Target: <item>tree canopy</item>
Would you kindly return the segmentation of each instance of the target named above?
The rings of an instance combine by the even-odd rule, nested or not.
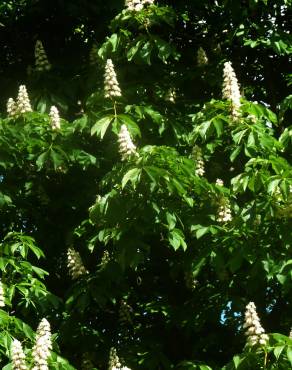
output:
[[[123,1],[3,0],[0,5],[1,56],[0,61],[0,213],[1,227],[0,270],[0,363],[4,370],[86,369],[133,370],[185,369],[212,370],[289,369],[292,364],[292,289],[292,143],[291,0],[212,0],[176,1],[131,0]]]

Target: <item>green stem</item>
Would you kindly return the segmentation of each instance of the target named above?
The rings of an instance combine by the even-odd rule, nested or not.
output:
[[[117,116],[116,103],[115,99],[114,101],[114,105],[113,106],[115,119]]]

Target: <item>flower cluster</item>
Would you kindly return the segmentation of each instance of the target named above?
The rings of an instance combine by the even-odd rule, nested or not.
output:
[[[118,83],[115,70],[114,65],[111,59],[107,59],[105,68],[104,79],[104,86],[105,98],[109,98],[120,97],[121,95],[121,90]]]
[[[224,186],[224,183],[222,179],[217,178],[216,181],[216,185],[219,186]]]
[[[51,69],[51,65],[48,60],[45,50],[41,41],[39,40],[37,40],[35,46],[35,67],[36,71],[41,72],[45,71],[49,71]]]
[[[60,128],[60,119],[59,112],[56,106],[51,106],[49,115],[50,119],[50,122],[53,130],[61,129]]]
[[[119,320],[123,325],[123,323],[128,324],[128,323],[131,324],[132,322],[131,314],[133,311],[132,307],[128,304],[127,303],[125,300],[121,300],[120,304],[119,315]]]
[[[113,346],[110,350],[109,359],[109,363],[108,370],[131,370],[131,369],[125,366],[122,366],[120,362],[118,355],[117,357],[117,352],[115,348]]]
[[[243,328],[247,329],[245,335],[246,333],[247,339],[247,345],[249,346],[262,345],[266,345],[268,340],[268,336],[261,325],[259,318],[256,311],[256,307],[254,303],[250,302],[246,307],[245,316],[245,321],[243,327]]]
[[[12,366],[12,370],[27,370],[27,368],[25,360],[25,355],[23,351],[21,343],[16,339],[14,339],[11,346],[11,350]]]
[[[70,274],[74,280],[78,278],[83,275],[87,274],[88,272],[84,266],[81,258],[79,253],[72,248],[68,248],[67,255],[68,262],[67,266]]]
[[[196,145],[195,145],[192,152],[192,158],[196,163],[196,169],[195,171],[196,175],[201,176],[203,176],[205,172],[205,167],[201,149]]]
[[[31,112],[32,110],[31,106],[26,87],[25,85],[20,85],[19,88],[18,95],[16,101],[12,98],[9,98],[7,102],[7,112],[9,117],[15,117],[19,116],[19,115],[27,112]]]
[[[126,0],[125,3],[125,8],[126,6],[127,10],[134,11],[138,11],[142,10],[145,6],[154,4],[154,0]]]
[[[89,64],[92,66],[96,66],[94,65],[98,64],[98,48],[96,44],[94,44],[91,49],[89,55]]]
[[[121,368],[121,364],[119,358],[117,354],[116,348],[113,347],[110,349],[109,358],[108,370],[112,370]]]
[[[32,110],[26,87],[25,85],[20,85],[17,99],[17,112],[21,114],[28,112],[31,112]]]
[[[48,364],[47,362],[50,355],[50,352],[52,348],[51,335],[51,329],[49,323],[44,317],[39,324],[36,333],[36,341],[32,353],[34,362],[34,366],[32,370],[49,370]]]
[[[3,286],[2,282],[0,280],[0,307],[4,307],[5,305],[5,298]]]
[[[165,96],[165,100],[166,100],[172,103],[175,103],[177,96],[177,94],[175,88],[169,88]]]
[[[81,370],[91,370],[95,367],[94,366],[92,362],[88,353],[89,352],[87,352],[83,354],[82,357]]]
[[[191,290],[193,290],[197,288],[198,284],[198,280],[195,279],[192,272],[190,270],[189,272],[185,272],[184,277],[185,283],[187,288]]]
[[[7,102],[7,112],[9,117],[16,117],[17,115],[17,105],[13,98],[9,98]]]
[[[240,92],[238,82],[234,71],[232,67],[231,62],[225,62],[224,64],[223,75],[223,86],[222,93],[223,99],[227,99],[231,101],[231,114],[233,118],[233,119],[237,118],[239,114],[240,100]]]
[[[100,264],[101,268],[103,268],[107,265],[111,258],[110,259],[110,255],[108,251],[106,249],[103,253]]]
[[[224,223],[232,221],[232,215],[229,201],[228,199],[223,197],[220,202],[220,204],[218,210],[217,218],[217,222],[222,223]]]
[[[199,47],[198,51],[197,52],[197,62],[198,66],[203,66],[208,64],[208,58],[205,51],[202,47]]]
[[[137,155],[136,148],[136,147],[133,143],[126,125],[122,125],[119,134],[118,133],[119,151],[120,153],[123,161],[126,160],[133,155]]]

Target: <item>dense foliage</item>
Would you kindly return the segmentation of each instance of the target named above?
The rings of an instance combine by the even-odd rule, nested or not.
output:
[[[292,80],[291,0],[243,0],[145,1],[143,6],[134,9],[120,1],[2,0],[0,6],[1,57],[0,62],[0,178],[1,234],[0,265],[3,295],[0,288],[0,360],[3,370],[16,369],[15,354],[21,341],[29,367],[33,364],[41,329],[35,332],[43,317],[51,324],[53,346],[49,359],[49,369],[117,369],[109,359],[118,355],[123,366],[133,369],[281,369],[286,370],[292,366],[292,339],[289,334],[292,323],[292,132],[291,117],[292,97],[289,93]],[[259,337],[246,341],[255,319]],[[248,302],[254,302],[258,314],[248,312]],[[31,104],[27,101],[25,85]],[[250,314],[252,323],[246,324]]]

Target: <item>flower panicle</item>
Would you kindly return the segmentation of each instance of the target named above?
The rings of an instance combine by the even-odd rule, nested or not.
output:
[[[232,221],[232,214],[229,200],[227,198],[223,197],[220,202],[217,215],[217,222],[222,223],[226,223]],[[219,186],[221,186],[220,184]]]
[[[9,117],[13,118],[17,116],[17,105],[14,99],[10,97],[7,102],[7,111],[8,117]]]
[[[1,279],[0,281],[0,307],[5,307],[5,298],[4,289]]]
[[[50,355],[52,349],[51,332],[50,324],[44,317],[39,324],[36,333],[36,338],[32,353],[33,356],[34,366],[31,370],[49,370],[48,363],[48,359]]]
[[[27,90],[25,85],[21,85],[19,86],[18,95],[15,101],[11,96],[7,101],[7,105],[6,105],[8,117],[12,118],[16,118],[20,116],[20,115],[28,112],[32,112],[32,109],[30,101]]]
[[[205,165],[203,157],[201,148],[199,146],[195,145],[193,148],[191,158],[195,161],[196,167],[195,174],[198,176],[204,176],[205,172]]]
[[[35,44],[35,69],[37,72],[41,72],[48,71],[51,69],[51,64],[49,63],[48,58],[43,45],[41,41],[39,40],[37,40]]]
[[[197,62],[198,66],[203,66],[208,64],[208,58],[205,51],[202,47],[199,47],[198,51],[197,52]]]
[[[80,255],[74,248],[68,248],[67,253],[67,266],[70,274],[73,280],[77,279],[82,276],[89,273],[88,272],[87,270],[84,266]]]
[[[121,324],[132,324],[132,317],[133,309],[126,301],[122,299],[120,303],[119,316],[119,320]]]
[[[136,146],[134,144],[132,140],[129,132],[126,126],[126,125],[123,124],[118,135],[119,149],[122,158],[122,162],[128,159],[134,155],[137,156],[138,154],[136,150]]]
[[[12,370],[27,370],[26,359],[22,346],[21,342],[16,339],[14,339],[11,346],[11,352],[12,366]]]
[[[60,119],[59,112],[56,106],[51,106],[49,114],[51,126],[53,130],[57,130],[60,129],[61,125],[60,124]]]
[[[97,65],[99,60],[98,57],[98,48],[96,44],[93,44],[93,45],[89,53],[89,64],[93,67]]]
[[[88,352],[85,352],[82,356],[81,370],[90,370],[95,367],[94,366],[90,358],[90,356]]]
[[[119,358],[117,354],[117,352],[116,348],[112,347],[111,347],[109,355],[108,370],[113,370],[114,368],[119,369],[121,368],[121,364]]]
[[[245,316],[245,320],[243,326],[244,329],[246,329],[245,335],[247,336],[247,345],[250,347],[258,345],[263,346],[267,344],[268,340],[269,339],[267,334],[265,334],[265,331],[261,325],[260,320],[258,316],[254,302],[249,302],[247,306],[246,307]]]
[[[32,109],[30,101],[27,90],[25,85],[20,85],[16,102],[17,111],[16,109],[17,114],[23,114],[28,112],[32,112]]]
[[[149,5],[153,5],[154,4],[154,0],[126,0],[125,2],[125,6],[127,10],[132,11],[136,11],[136,12],[140,11],[144,8]]]
[[[234,119],[238,118],[239,114],[239,109],[241,104],[240,102],[240,98],[241,96],[237,78],[232,66],[231,62],[225,62],[224,64],[223,75],[223,82],[222,95],[223,99],[228,99],[231,103],[231,115],[233,119]]]
[[[112,98],[121,97],[121,89],[120,89],[115,70],[114,65],[111,59],[107,59],[105,68],[104,79],[104,94],[105,98]]]

